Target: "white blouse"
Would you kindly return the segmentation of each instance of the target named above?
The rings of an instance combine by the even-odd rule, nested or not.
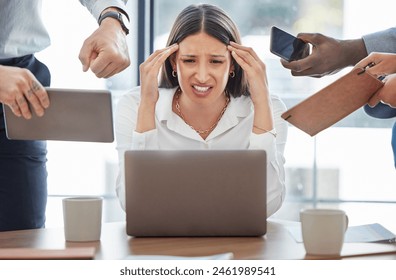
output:
[[[118,103],[115,119],[115,126],[116,138],[119,161],[119,171],[117,179],[116,191],[123,209],[125,209],[125,195],[124,154],[126,150],[172,149],[177,150],[184,149],[193,150],[216,149],[261,149],[266,151],[267,155],[267,178],[267,216],[271,216],[281,207],[285,194],[284,150],[287,138],[287,123],[281,118],[281,114],[286,110],[284,103],[277,97],[271,96],[272,107],[274,120],[274,130],[277,134],[276,139],[271,133],[257,134],[252,132],[254,114],[253,107],[250,97],[243,96],[238,98],[231,98],[229,105],[221,119],[215,128],[206,139],[202,139],[200,135],[190,127],[176,114],[172,110],[172,101],[176,88],[170,89],[159,89],[159,99],[156,105],[155,118],[156,129],[142,133],[135,132],[140,96],[140,87],[137,87],[121,98]]]

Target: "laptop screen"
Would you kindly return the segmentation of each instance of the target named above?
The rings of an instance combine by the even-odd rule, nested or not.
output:
[[[181,151],[147,150],[145,151],[126,151],[125,156],[126,201],[127,233],[133,236],[259,236],[265,234],[266,230],[266,153],[262,150],[209,150]]]

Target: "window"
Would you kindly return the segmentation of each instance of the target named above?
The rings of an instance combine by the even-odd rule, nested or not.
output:
[[[334,126],[312,138],[294,127],[289,126],[289,135],[286,151],[287,200],[298,202],[331,202],[354,201],[396,202],[396,173],[394,169],[390,142],[392,126],[395,120],[377,120],[366,115],[363,110],[358,110]],[[235,1],[215,0],[205,2],[218,5],[228,13],[240,28],[243,44],[252,47],[266,64],[271,93],[280,96],[289,108],[293,105],[327,85],[351,69],[346,69],[340,73],[319,79],[304,77],[294,77],[280,65],[279,59],[269,52],[269,33],[271,25],[275,25],[295,35],[300,32],[317,32],[337,38],[360,38],[362,35],[392,27],[394,23],[392,11],[396,4],[389,0],[381,0],[374,5],[387,8],[382,10],[381,15],[372,15],[373,3],[354,0],[339,0],[301,1],[287,0],[283,1],[269,0]],[[162,0],[154,2],[154,49],[163,48],[176,15],[189,4],[198,4],[202,1]]]
[[[292,126],[289,127],[289,139],[286,147],[287,199],[290,203],[330,203],[344,201],[388,202],[396,202],[396,173],[393,166],[390,143],[391,126],[395,120],[375,120],[359,110],[331,128],[312,138]],[[292,76],[281,65],[278,58],[269,52],[269,31],[271,26],[275,25],[293,34],[301,32],[318,32],[337,38],[357,38],[365,34],[385,29],[394,25],[394,13],[396,2],[389,0],[379,0],[375,3],[355,0],[320,0],[316,1],[298,0],[254,0],[248,1],[208,0],[204,2],[215,4],[227,11],[240,28],[244,44],[253,47],[267,66],[271,93],[280,96],[289,107],[325,86],[347,71],[319,79]],[[38,58],[48,65],[52,73],[52,86],[72,88],[108,88],[113,92],[115,106],[120,95],[138,84],[138,64],[150,54],[151,50],[164,47],[172,24],[177,14],[190,3],[202,3],[198,0],[173,0],[129,1],[128,6],[132,21],[131,33],[128,37],[132,64],[127,70],[109,79],[97,79],[90,71],[83,73],[77,56],[84,39],[96,29],[97,23],[85,8],[77,1],[57,1],[43,0],[43,17],[52,39],[52,46],[38,54]],[[47,227],[61,225],[62,219],[61,198],[74,195],[101,195],[105,197],[104,221],[124,220],[124,216],[114,192],[118,158],[114,144],[48,141],[49,200],[47,210]],[[381,13],[373,14],[372,10],[382,6]],[[285,204],[279,212],[290,210]],[[143,6],[147,8],[144,12],[138,8]],[[151,42],[151,31],[155,37]],[[293,208],[294,216],[299,213]]]

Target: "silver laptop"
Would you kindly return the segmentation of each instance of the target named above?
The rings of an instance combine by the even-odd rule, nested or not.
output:
[[[107,90],[64,89],[46,88],[50,101],[50,106],[46,109],[43,117],[39,117],[32,111],[32,118],[28,120],[14,115],[8,106],[3,105],[7,137],[14,140],[52,140],[75,141],[104,142],[114,142],[112,107],[112,102],[111,93]]]
[[[125,152],[126,212],[127,234],[133,236],[260,236],[266,234],[266,153],[262,150],[207,150],[185,151],[147,150],[143,151],[129,151]]]

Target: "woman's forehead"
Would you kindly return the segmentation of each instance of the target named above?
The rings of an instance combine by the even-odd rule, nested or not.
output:
[[[225,56],[229,53],[226,45],[217,39],[205,33],[202,32],[200,33],[188,36],[179,43],[179,54],[182,55],[207,54],[218,56]]]

